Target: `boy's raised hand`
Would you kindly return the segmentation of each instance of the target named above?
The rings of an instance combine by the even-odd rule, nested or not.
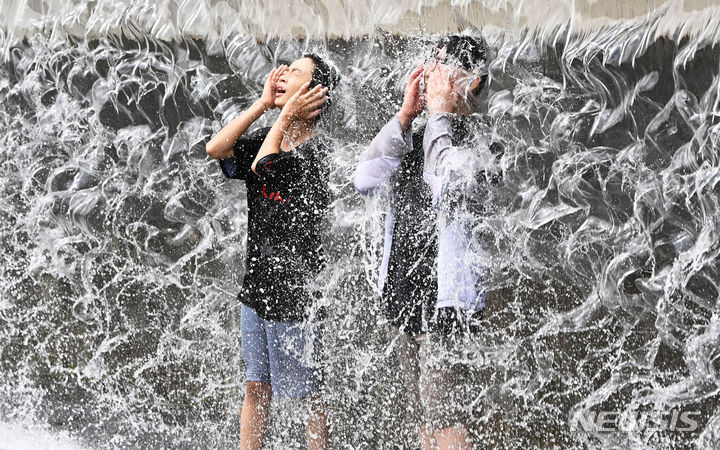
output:
[[[288,68],[288,65],[282,65],[276,68],[273,68],[266,79],[263,91],[259,100],[266,109],[275,109],[276,86],[279,79]]]
[[[425,106],[425,96],[421,84],[423,77],[424,64],[420,64],[411,72],[408,83],[405,89],[403,103],[400,111],[398,117],[401,123],[403,130],[406,130],[417,116],[422,113]]]
[[[428,114],[445,113],[454,113],[457,107],[458,99],[458,93],[455,84],[458,75],[456,70],[450,67],[439,64],[433,70],[426,74],[426,94],[428,110]]]
[[[315,118],[320,114],[322,105],[328,100],[327,93],[329,88],[324,88],[319,84],[312,89],[308,89],[310,83],[306,82],[287,102],[284,106],[281,112],[281,118],[291,121],[304,120]]]

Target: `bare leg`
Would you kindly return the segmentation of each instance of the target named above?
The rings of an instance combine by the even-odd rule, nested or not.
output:
[[[472,449],[472,440],[469,432],[467,428],[464,424],[461,424],[435,431],[434,436],[440,450],[468,450]]]
[[[262,447],[268,423],[270,402],[272,395],[272,389],[269,383],[253,381],[248,381],[241,415],[241,450],[260,450]]]
[[[304,400],[306,409],[306,434],[308,450],[323,450],[327,448],[328,434],[326,411],[324,403],[319,398],[308,398]]]
[[[393,327],[394,332],[399,336],[396,339],[396,354],[403,380],[408,404],[408,420],[419,425],[418,432],[418,437],[422,450],[435,450],[437,447],[434,441],[432,428],[427,424],[424,423],[423,405],[420,397],[420,379],[421,373],[419,363],[419,352],[421,336],[413,336]]]
[[[422,450],[437,450],[437,445],[434,438],[432,429],[429,425],[425,424],[420,426],[419,430],[419,434],[421,445]]]

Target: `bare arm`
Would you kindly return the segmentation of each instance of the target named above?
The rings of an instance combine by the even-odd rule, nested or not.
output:
[[[408,83],[405,89],[403,103],[401,109],[397,115],[403,132],[409,129],[414,119],[421,114],[425,106],[425,94],[421,84],[424,74],[424,65],[420,64],[411,72]]]
[[[275,107],[275,86],[279,78],[286,69],[286,66],[281,66],[271,71],[266,80],[262,96],[238,117],[233,120],[206,144],[206,151],[209,156],[215,159],[223,159],[233,155],[233,145],[239,137],[243,135],[252,124],[268,110]]]
[[[240,115],[227,125],[215,136],[206,144],[206,152],[211,158],[218,159],[223,159],[233,155],[233,145],[239,137],[243,135],[252,124],[269,109],[267,105],[263,104],[258,100]]]
[[[280,154],[280,147],[285,133],[289,125],[289,121],[281,115],[275,122],[266,137],[251,166],[253,172],[257,173],[256,168],[257,162],[269,154]]]

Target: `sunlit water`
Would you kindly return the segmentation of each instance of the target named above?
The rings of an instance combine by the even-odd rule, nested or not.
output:
[[[0,418],[12,423],[47,427],[91,447],[233,448],[239,444],[238,414],[244,389],[237,295],[242,278],[246,213],[243,183],[224,179],[216,162],[205,157],[204,142],[257,97],[270,67],[297,58],[307,48],[327,52],[344,75],[331,117],[323,128],[336,142],[331,160],[334,201],[325,234],[329,265],[319,281],[329,313],[326,325],[327,396],[334,448],[413,447],[414,430],[404,419],[405,398],[390,336],[373,293],[381,255],[385,202],[361,198],[352,186],[352,171],[369,140],[398,109],[407,72],[421,60],[432,34],[400,38],[380,33],[367,38],[317,40],[265,39],[230,32],[218,40],[159,41],[137,28],[132,39],[61,39],[37,33],[24,43],[4,37],[0,73],[0,239],[2,263],[0,274]],[[489,217],[474,227],[484,246],[474,262],[490,268],[486,328],[466,354],[477,386],[470,427],[477,441],[505,447],[651,446],[711,448],[720,440],[720,320],[718,316],[720,232],[720,50],[702,36],[652,39],[653,16],[644,21],[603,27],[577,36],[556,28],[552,32],[488,35],[494,54],[486,109],[495,140],[504,144],[503,183],[488,200]],[[569,424],[589,411],[614,411],[630,417],[653,411],[668,418],[676,411],[696,411],[697,431],[655,430],[630,424],[621,432],[574,431]],[[270,448],[303,447],[302,418],[293,402],[276,402],[268,438]]]

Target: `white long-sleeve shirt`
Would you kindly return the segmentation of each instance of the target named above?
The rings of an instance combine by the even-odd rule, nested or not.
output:
[[[381,130],[371,142],[354,174],[354,185],[359,192],[364,195],[373,195],[387,188],[387,183],[400,165],[405,155],[411,152],[413,148],[411,129],[403,131],[399,119],[395,115]],[[386,215],[383,256],[378,279],[377,292],[381,295],[387,277],[392,241],[392,234],[395,221],[392,208],[389,208]]]
[[[452,130],[450,116],[446,114],[431,115],[426,127],[423,142],[424,162],[424,178],[431,188],[434,204],[439,213],[437,274],[438,278],[438,294],[436,308],[455,307],[470,311],[478,311],[485,306],[485,293],[482,283],[482,270],[473,254],[472,243],[472,217],[466,214],[455,214],[450,206],[451,200],[458,189],[464,190],[465,184],[462,178],[469,168],[467,154],[471,150],[452,146]],[[354,176],[355,187],[363,194],[372,194],[382,189],[400,165],[404,156],[413,150],[411,130],[402,131],[399,118],[395,117],[381,129],[371,143],[363,161],[359,164]],[[386,278],[391,245],[394,220],[391,209],[387,214],[383,257],[377,289],[381,292]]]
[[[452,142],[453,134],[452,122],[450,114],[434,114],[429,117],[423,140],[424,160],[424,179],[430,186],[433,196],[433,203],[438,212],[438,258],[437,263],[438,285],[438,296],[436,308],[454,307],[469,311],[479,311],[485,307],[486,291],[483,278],[484,267],[477,252],[477,246],[473,239],[473,227],[480,218],[468,205],[483,204],[486,188],[478,184],[476,176],[481,169],[482,161],[492,159],[487,141],[472,142],[472,146],[454,146]]]
[[[371,194],[389,180],[401,164],[404,156],[411,152],[413,148],[412,139],[412,129],[403,131],[399,120],[396,115],[386,124],[372,141],[364,155],[364,160],[359,163],[354,176],[354,183],[357,190],[364,195]]]

